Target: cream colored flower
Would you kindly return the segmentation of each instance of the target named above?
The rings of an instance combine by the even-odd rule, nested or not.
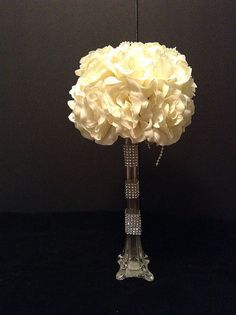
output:
[[[134,144],[144,140],[161,145],[169,145],[178,141],[185,129],[191,122],[191,118],[194,113],[194,105],[192,98],[195,92],[196,85],[191,75],[191,69],[188,65],[184,56],[175,49],[171,49],[157,43],[123,42],[116,48],[109,46],[91,52],[80,60],[80,68],[74,72],[79,76],[78,82],[72,87],[70,93],[73,99],[67,103],[72,111],[69,118],[84,137],[93,140],[97,143],[107,145],[113,144],[119,136],[123,138],[130,138]]]

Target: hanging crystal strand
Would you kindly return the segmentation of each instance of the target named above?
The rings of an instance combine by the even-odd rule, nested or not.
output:
[[[156,166],[158,166],[162,157],[164,150],[164,146],[161,146],[161,149],[158,157],[156,162]]]
[[[141,218],[139,206],[139,196],[138,151],[138,144],[132,144],[130,140],[126,138],[123,150],[124,148],[124,161],[126,170],[125,193],[127,201],[127,207],[125,211],[125,227],[126,239],[123,251],[118,257],[118,261],[120,268],[116,275],[117,280],[122,280],[126,278],[133,277],[142,278],[148,281],[152,281],[154,278],[153,274],[148,269],[148,265],[149,261],[148,257],[144,252],[141,243]]]

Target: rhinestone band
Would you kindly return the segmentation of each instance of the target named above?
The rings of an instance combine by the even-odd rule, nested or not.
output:
[[[141,235],[141,215],[139,214],[131,214],[127,213],[127,209],[126,208],[125,215],[125,233],[131,235]]]
[[[132,145],[125,145],[123,146],[124,154],[124,162],[126,167],[137,167],[138,165],[138,146],[134,144],[130,144]]]
[[[137,199],[139,196],[139,181],[132,182],[128,181],[126,181],[125,184],[125,195],[127,199]]]

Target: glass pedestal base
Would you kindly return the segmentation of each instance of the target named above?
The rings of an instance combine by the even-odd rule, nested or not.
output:
[[[148,268],[149,260],[148,256],[144,253],[142,248],[140,236],[136,235],[127,235],[126,238],[125,249],[124,247],[123,253],[118,256],[118,261],[120,268],[116,275],[116,280],[121,280],[132,277],[142,278],[148,281],[153,281],[155,276],[151,273]]]

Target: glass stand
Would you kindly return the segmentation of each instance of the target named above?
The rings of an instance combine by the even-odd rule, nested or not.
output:
[[[125,193],[127,201],[127,207],[125,211],[125,225],[126,239],[123,251],[118,257],[118,261],[120,268],[116,275],[116,280],[121,280],[132,277],[142,278],[148,281],[154,281],[154,276],[148,269],[149,257],[144,253],[141,242],[141,216],[139,206],[139,181],[138,166],[139,162],[138,155],[138,144],[132,144],[130,140],[126,138],[124,146],[124,161],[126,170]]]

